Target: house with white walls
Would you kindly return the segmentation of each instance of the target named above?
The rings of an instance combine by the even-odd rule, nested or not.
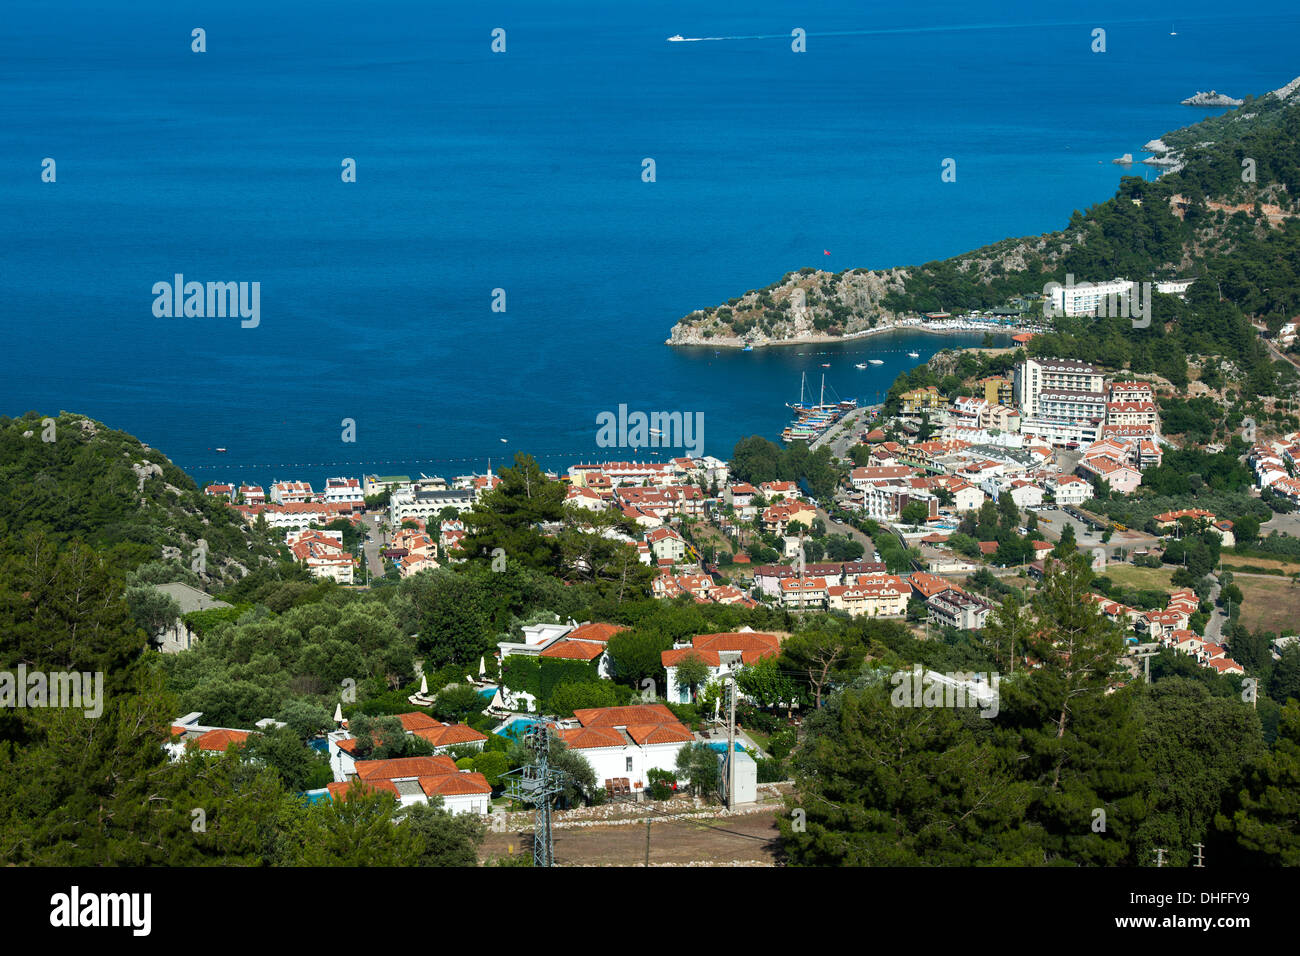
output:
[[[573,719],[557,722],[557,734],[567,747],[581,753],[593,768],[597,784],[611,789],[618,787],[636,792],[647,786],[647,772],[653,768],[673,769],[680,749],[694,741],[694,735],[663,704],[640,704],[617,707],[575,710]]]
[[[400,758],[357,762],[349,779],[328,784],[328,790],[332,800],[344,800],[356,784],[363,783],[369,788],[393,793],[402,807],[428,803],[432,796],[442,797],[444,809],[453,814],[470,813],[489,814],[492,789],[483,774],[459,770],[453,760],[446,756]]]
[[[691,700],[691,688],[677,683],[677,665],[686,657],[696,657],[707,665],[709,672],[706,684],[711,682],[741,666],[778,654],[780,641],[776,635],[745,630],[698,635],[688,644],[677,644],[671,649],[661,652],[661,660],[666,672],[665,700],[688,704]]]

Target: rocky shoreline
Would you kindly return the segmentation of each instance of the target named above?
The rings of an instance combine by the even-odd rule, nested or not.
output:
[[[909,278],[928,275],[925,265],[874,270],[860,268],[834,273],[810,267],[791,272],[767,287],[751,290],[720,305],[698,309],[677,320],[664,344],[719,349],[756,349],[776,345],[820,344],[846,341],[895,330],[912,329],[938,334],[982,330],[955,328],[949,324],[927,327],[918,321],[916,300],[905,295]],[[1073,246],[1086,241],[1086,231],[1073,222],[1060,230],[1038,236],[1004,239],[940,263],[970,281],[981,281],[986,285],[1007,274],[1035,270],[1049,275]],[[1140,150],[1151,155],[1135,161],[1158,169],[1161,174],[1183,170],[1186,156],[1209,144],[1193,137],[1206,135],[1206,124],[1252,120],[1256,114],[1227,114],[1191,124],[1148,141]],[[1243,101],[1212,91],[1184,99],[1185,104],[1214,107],[1243,105]],[[1283,101],[1300,92],[1300,76],[1267,95]],[[1133,153],[1125,153],[1112,162],[1125,167],[1135,162]]]
[[[1244,105],[1244,100],[1234,98],[1211,89],[1208,93],[1199,91],[1192,96],[1181,101],[1181,105],[1185,105],[1209,107],[1238,107]]]
[[[986,329],[955,326],[900,322],[881,325],[868,329],[842,335],[815,333],[792,338],[757,340],[750,342],[731,336],[725,337],[717,336],[707,339],[700,336],[685,335],[665,340],[666,345],[688,347],[743,349],[749,345],[754,349],[813,344],[831,344],[866,338],[874,335],[899,332],[917,332],[935,335],[967,334],[978,331],[988,331],[997,334],[1013,334],[1024,329],[1018,326],[991,325]]]

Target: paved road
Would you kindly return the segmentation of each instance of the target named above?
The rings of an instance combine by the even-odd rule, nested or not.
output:
[[[1289,363],[1300,369],[1300,361],[1288,354],[1284,353],[1278,349],[1272,340],[1265,338],[1261,334],[1260,338],[1274,357]],[[1266,326],[1251,323],[1258,331],[1263,332],[1267,330]]]
[[[826,526],[829,534],[845,534],[862,544],[865,550],[862,561],[870,561],[875,547],[870,536],[848,524],[836,524],[824,508],[819,505],[816,509],[817,514],[822,520]]]
[[[369,513],[363,516],[363,521],[369,529],[369,539],[362,543],[372,580],[383,577],[384,570],[379,551],[386,543],[385,537],[379,529],[381,519],[379,515]]]
[[[1213,585],[1208,599],[1214,606],[1204,632],[1204,638],[1215,643],[1222,643],[1222,627],[1227,617],[1217,603],[1221,588],[1221,584],[1216,574],[1213,578]]]
[[[860,407],[847,415],[824,435],[815,440],[810,447],[813,451],[827,442],[827,436],[835,435],[830,441],[830,450],[833,456],[839,458],[847,458],[849,449],[856,443],[865,421],[871,417],[871,410],[866,407]]]
[[[1038,529],[1047,540],[1055,542],[1060,540],[1064,525],[1068,523],[1074,527],[1075,538],[1080,551],[1091,553],[1093,547],[1113,547],[1117,544],[1103,546],[1100,540],[1100,533],[1093,533],[1085,523],[1071,516],[1059,509],[1054,508],[1037,512],[1039,520]],[[1022,514],[1022,520],[1027,520],[1027,514]]]

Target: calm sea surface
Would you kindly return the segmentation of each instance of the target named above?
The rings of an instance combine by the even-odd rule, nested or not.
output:
[[[804,372],[840,397],[874,401],[900,371],[949,344],[977,344],[978,336],[887,335],[852,344],[717,353],[662,345],[676,319],[809,265],[836,270],[929,262],[1011,235],[1042,234],[1112,192],[1122,171],[1109,160],[1206,113],[1177,103],[1201,88],[1242,96],[1278,87],[1296,75],[1300,14],[1294,4],[1130,3],[926,3],[878,13],[860,2],[459,3],[133,0],[114,2],[10,4],[0,36],[0,285],[3,301],[0,412],[75,410],[136,434],[203,480],[260,480],[370,471],[458,474],[527,449],[551,467],[630,452],[595,448],[596,414],[617,409],[704,412],[706,452],[725,457],[739,436],[780,434]],[[155,318],[151,288],[179,272],[189,280],[261,282],[260,326],[245,330],[235,318]],[[807,31],[807,53],[791,52],[791,29]],[[40,182],[43,158],[57,161],[57,183]],[[957,160],[957,183],[941,183],[940,163]],[[207,53],[190,52],[194,27],[206,30]],[[340,181],[343,158],[357,160],[357,182]],[[506,53],[489,49],[495,27],[506,29]],[[1093,28],[1106,30],[1106,53],[1091,52]],[[668,44],[668,35],[739,38]],[[642,182],[642,159],[655,160],[657,182]],[[356,421],[356,443],[342,443],[343,419]],[[491,310],[493,289],[505,289],[506,312]]]

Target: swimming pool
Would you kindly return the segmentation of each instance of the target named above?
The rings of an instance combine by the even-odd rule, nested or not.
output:
[[[536,725],[538,721],[528,718],[518,717],[494,731],[497,734],[511,738],[513,740],[522,741],[527,730],[531,727]]]
[[[728,745],[724,742],[706,742],[706,745],[712,750],[719,753],[725,753]],[[735,750],[738,752],[744,752],[746,749],[740,741],[735,741]]]

